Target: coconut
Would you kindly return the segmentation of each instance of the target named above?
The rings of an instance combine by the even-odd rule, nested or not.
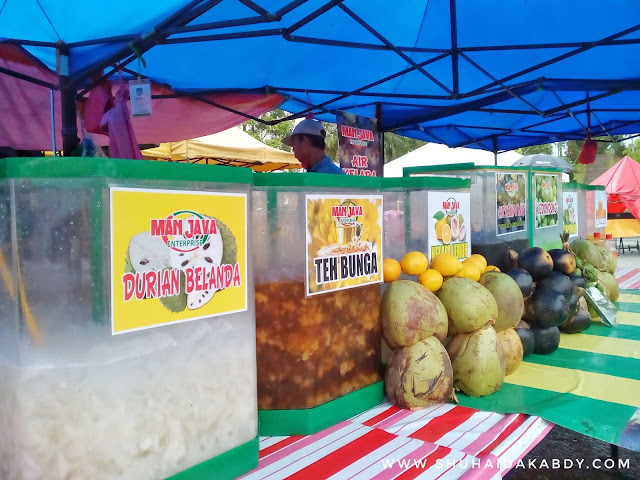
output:
[[[609,299],[613,302],[617,301],[619,297],[619,287],[617,282],[614,276],[610,272],[598,272],[598,280],[605,285],[609,294]]]
[[[583,261],[592,265],[598,269],[603,269],[604,265],[604,259],[600,251],[594,243],[584,239],[578,239],[570,244],[571,251]]]
[[[524,301],[522,292],[515,280],[505,273],[493,272],[488,272],[481,276],[479,283],[489,290],[495,298],[498,308],[498,319],[493,327],[499,332],[509,328],[515,327],[522,318],[524,307]]]
[[[486,396],[500,389],[504,380],[506,369],[504,353],[496,332],[492,326],[487,326],[477,332],[468,334],[457,334],[446,347],[452,363],[454,384],[455,388],[470,396]]]
[[[523,344],[520,337],[513,327],[505,330],[498,332],[498,338],[502,347],[505,357],[506,371],[506,375],[510,375],[515,372],[522,362],[524,354]]]
[[[445,349],[437,338],[433,336],[418,342],[414,345],[395,349],[390,357],[385,374],[385,389],[390,402],[399,408],[408,409],[417,409],[426,407],[432,404],[446,402],[454,399],[452,366],[448,355]]]
[[[439,299],[431,292],[419,283],[408,280],[397,280],[388,285],[383,295],[380,308],[383,336],[389,347],[394,348],[414,345],[421,340],[434,335],[441,341],[446,337],[448,328],[447,312]]]
[[[494,297],[489,290],[475,281],[465,278],[454,277],[446,280],[436,294],[444,306],[449,320],[449,329],[452,334],[461,333],[468,333],[476,331],[488,324],[493,325],[498,319],[498,306]]]

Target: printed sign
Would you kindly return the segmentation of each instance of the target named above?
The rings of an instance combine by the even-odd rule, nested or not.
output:
[[[364,196],[352,197],[340,196],[306,195],[307,255],[306,295],[313,295],[370,284],[382,282],[382,196]]]
[[[383,176],[383,166],[380,137],[376,119],[359,116],[343,112],[337,112],[336,117],[339,144],[338,153],[341,168],[347,175],[368,176]]]
[[[563,192],[563,231],[569,233],[570,238],[578,236],[578,196],[577,192]]]
[[[117,334],[181,322],[247,310],[247,196],[242,194],[119,188],[110,188],[111,218],[111,310],[112,334]]]
[[[596,190],[594,195],[595,201],[595,228],[602,228],[607,226],[607,202],[606,191],[602,190]]]
[[[450,253],[462,260],[471,254],[470,232],[467,227],[470,219],[470,193],[431,191],[428,194],[428,202],[429,232],[428,236],[429,252],[429,259],[440,253]]]
[[[527,203],[526,192],[526,174],[522,173],[496,173],[496,195],[497,235],[501,235],[526,230],[526,207]]]
[[[151,85],[149,79],[141,79],[139,80],[133,80],[129,81],[129,93],[131,109],[131,114],[133,117],[146,116],[152,116],[152,106]]]
[[[534,177],[535,183],[535,203],[536,229],[549,227],[558,225],[557,177],[553,175],[538,175],[537,173]]]

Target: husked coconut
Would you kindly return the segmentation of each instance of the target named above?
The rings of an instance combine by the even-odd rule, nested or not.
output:
[[[479,283],[489,290],[495,298],[498,308],[498,319],[494,326],[497,332],[510,328],[515,327],[521,319],[524,309],[524,301],[522,292],[515,280],[505,273],[495,272],[488,272],[481,276]]]
[[[416,282],[408,280],[397,280],[388,285],[381,300],[380,312],[383,336],[389,347],[394,348],[413,345],[419,341],[434,335],[441,341],[446,337],[448,322],[445,308],[437,297],[425,287]]]
[[[506,366],[504,353],[496,332],[492,326],[486,326],[477,332],[457,334],[449,343],[446,348],[452,364],[454,383],[455,388],[470,396],[485,396],[495,392],[501,388],[506,372]]]
[[[395,349],[390,357],[385,374],[385,388],[388,398],[395,406],[405,409],[417,409],[426,407],[432,404],[446,402],[454,399],[453,376],[451,363],[447,352],[440,342],[436,337],[431,336],[410,346]]]
[[[515,372],[522,362],[524,354],[523,345],[520,337],[513,327],[505,330],[498,332],[498,338],[502,347],[505,356],[506,374],[508,376]]]
[[[454,277],[446,280],[436,294],[444,306],[449,320],[449,333],[455,334],[460,333],[470,333],[478,330],[487,324],[494,325],[498,319],[498,306],[492,293],[479,283],[467,278]]]

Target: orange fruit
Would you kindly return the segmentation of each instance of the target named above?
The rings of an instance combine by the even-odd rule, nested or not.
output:
[[[497,267],[493,265],[488,265],[485,270],[485,274],[487,272],[493,271],[500,272],[500,269]]]
[[[401,268],[400,264],[397,260],[390,258],[385,258],[383,262],[383,268],[384,282],[389,283],[394,281],[398,279],[401,273]]]
[[[431,261],[431,268],[436,270],[444,277],[454,275],[460,271],[463,267],[462,263],[458,259],[457,257],[451,254],[445,253],[441,253],[433,257]]]
[[[413,251],[408,253],[401,259],[400,264],[402,271],[408,275],[419,275],[427,269],[428,265],[428,260],[426,256],[421,252]]]
[[[470,279],[477,282],[480,278],[482,273],[473,263],[466,263],[460,271],[456,275],[456,276]]]
[[[438,271],[434,269],[426,269],[423,273],[419,275],[418,282],[430,291],[434,292],[440,289],[442,285],[444,280],[442,275]]]

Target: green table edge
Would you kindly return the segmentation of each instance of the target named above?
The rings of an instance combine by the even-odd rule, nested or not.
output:
[[[605,188],[604,186],[600,185],[594,185],[584,184],[576,182],[563,182],[563,186],[567,189],[588,190],[604,190]]]
[[[431,188],[442,189],[468,189],[471,185],[471,180],[454,177],[425,176],[423,177],[390,177],[381,179],[381,188],[383,191],[391,189],[427,189]]]
[[[253,173],[253,185],[261,187],[314,187],[337,188],[370,189],[379,190],[381,184],[380,177],[367,177],[344,175],[313,173],[287,172],[278,174],[259,172]]]
[[[251,169],[233,167],[196,164],[188,164],[143,160],[135,160],[108,158],[82,157],[22,157],[0,159],[0,178],[86,178],[90,177],[126,179],[140,179],[184,181],[234,183],[251,184],[253,173]]]
[[[259,428],[259,436],[268,436],[309,435],[316,433],[359,414],[384,402],[384,393],[383,380],[313,408],[305,409],[279,410],[258,410]]]
[[[256,436],[255,438],[230,450],[212,458],[168,478],[167,480],[207,480],[211,479],[220,480],[233,480],[257,467],[259,459],[259,438]]]

